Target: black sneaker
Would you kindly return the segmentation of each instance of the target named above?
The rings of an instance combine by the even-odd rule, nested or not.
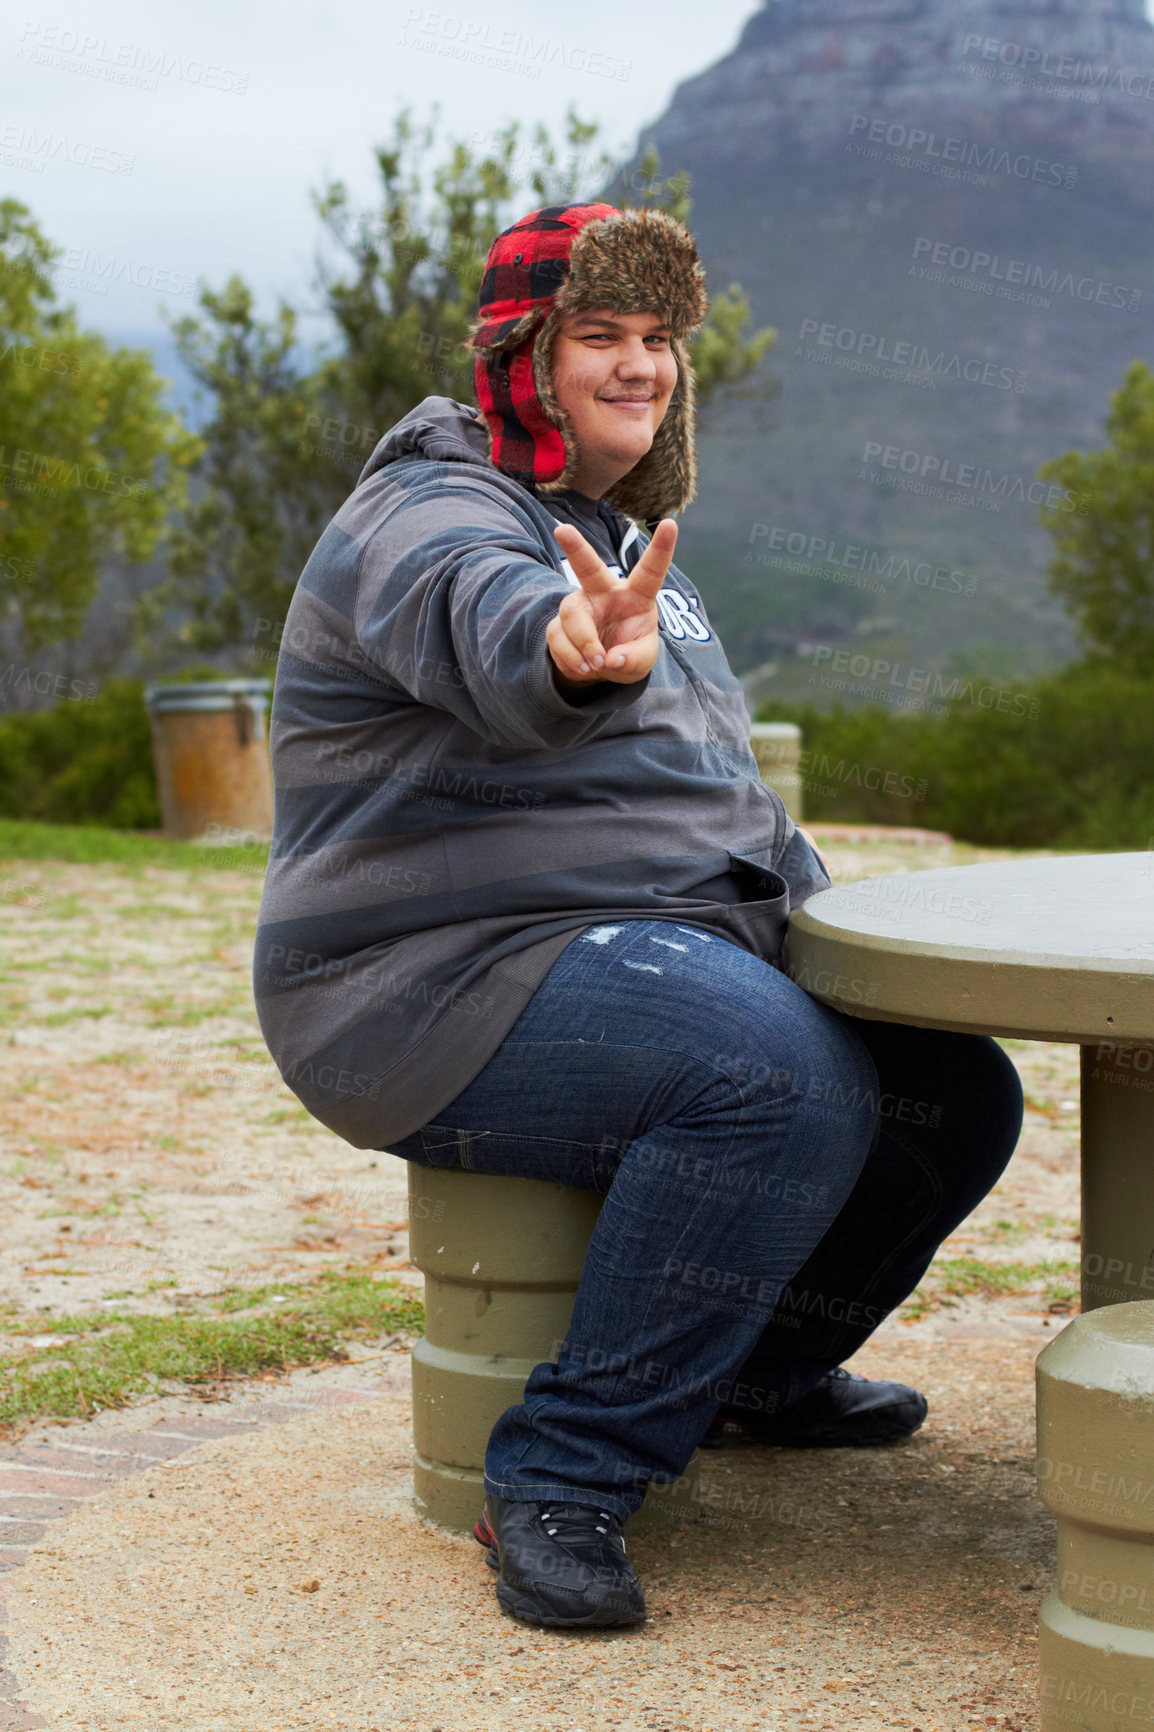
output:
[[[626,1552],[621,1520],[595,1506],[567,1501],[521,1502],[502,1499],[487,1493],[484,1510],[474,1527],[474,1537],[488,1548],[486,1562],[499,1572],[496,1591],[501,1607],[524,1622],[545,1627],[587,1627],[631,1625],[645,1621],[646,1610],[641,1586]]]
[[[872,1381],[839,1367],[831,1371],[814,1390],[775,1414],[720,1407],[699,1446],[713,1449],[761,1445],[795,1448],[869,1447],[893,1443],[917,1431],[929,1412],[926,1399],[914,1389],[894,1382]]]

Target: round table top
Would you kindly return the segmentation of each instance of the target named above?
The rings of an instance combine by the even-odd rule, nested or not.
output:
[[[850,1015],[933,1027],[1081,1043],[1154,1040],[1154,854],[1128,853],[1000,861],[862,880],[819,892],[790,918],[789,972],[806,991]]]

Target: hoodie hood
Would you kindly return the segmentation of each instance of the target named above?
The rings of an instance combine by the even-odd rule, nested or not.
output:
[[[358,477],[358,486],[392,463],[412,455],[439,462],[461,462],[491,467],[488,434],[477,410],[447,397],[434,395],[426,398],[406,414],[378,443]]]
[[[622,211],[605,204],[545,207],[528,215],[498,236],[489,252],[479,298],[479,317],[470,329],[476,395],[488,431],[490,458],[496,469],[543,495],[573,487],[578,465],[577,442],[571,420],[558,401],[552,381],[552,348],[565,315],[602,306],[620,312],[651,311],[668,321],[679,378],[650,450],[604,496],[607,505],[647,524],[685,507],[696,491],[695,382],[687,341],[708,311],[703,269],[690,231],[665,213],[648,209]]]

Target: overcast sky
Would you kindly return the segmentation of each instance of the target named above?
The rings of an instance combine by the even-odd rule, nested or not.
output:
[[[258,290],[267,309],[280,292],[298,304],[307,296],[320,231],[307,196],[328,177],[342,177],[366,204],[374,197],[373,145],[388,139],[396,112],[408,102],[423,120],[435,100],[442,104],[442,135],[485,141],[511,118],[558,127],[571,102],[583,119],[600,121],[602,142],[618,158],[630,153],[639,129],[663,112],[677,84],[727,54],[760,0],[589,0],[563,6],[550,0],[463,0],[453,9],[392,0],[326,6],[312,0],[206,0],[179,12],[134,0],[54,0],[49,12],[29,0],[0,29],[0,59],[9,93],[0,127],[4,190],[30,206],[46,233],[66,251],[60,293],[74,301],[85,324],[140,341],[165,335],[159,306],[187,312],[198,277],[216,286],[237,270]],[[482,65],[465,63],[464,49],[482,57]]]
[[[558,126],[571,102],[583,119],[602,122],[602,141],[617,157],[629,154],[640,127],[662,113],[677,83],[727,54],[760,0],[585,0],[578,6],[530,0],[463,0],[455,11],[390,0],[327,7],[314,0],[201,0],[196,8],[159,9],[140,0],[53,0],[51,11],[12,11],[0,39],[9,90],[0,131],[4,191],[30,206],[46,233],[67,252],[59,293],[75,302],[83,321],[121,338],[164,335],[158,305],[187,312],[196,278],[216,285],[237,270],[271,303],[278,292],[298,303],[306,293],[320,230],[307,196],[329,176],[340,177],[367,203],[374,191],[373,145],[388,139],[395,114],[408,102],[423,120],[435,100],[442,104],[442,137],[488,136],[512,118]],[[486,62],[479,67],[459,57],[465,45]]]

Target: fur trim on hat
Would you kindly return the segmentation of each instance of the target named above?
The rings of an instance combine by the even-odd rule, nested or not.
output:
[[[663,212],[639,208],[588,221],[574,235],[568,251],[568,268],[556,292],[518,317],[505,318],[498,330],[479,321],[471,327],[470,343],[489,386],[500,377],[501,390],[491,393],[505,411],[502,423],[487,415],[492,458],[497,430],[506,462],[496,464],[545,495],[571,487],[578,464],[577,442],[570,417],[560,407],[552,380],[553,343],[567,314],[602,307],[621,313],[653,312],[669,324],[678,379],[649,451],[603,496],[609,505],[628,516],[646,522],[683,510],[696,492],[695,419],[695,379],[687,342],[708,311],[703,270],[693,238],[685,226]],[[526,435],[518,444],[510,436],[510,420]],[[524,468],[530,440],[533,468]]]
[[[569,251],[569,271],[553,302],[562,314],[605,305],[621,313],[643,311],[658,313],[669,323],[675,336],[686,337],[703,321],[708,308],[703,271],[692,236],[684,226],[664,212],[639,208],[586,224],[575,236]]]

